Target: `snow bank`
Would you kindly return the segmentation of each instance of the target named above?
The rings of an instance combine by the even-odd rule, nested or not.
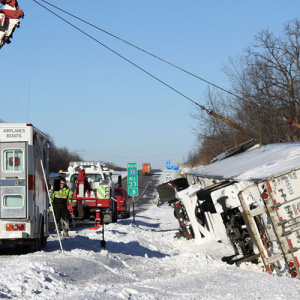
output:
[[[101,230],[90,230],[86,225],[72,229],[71,238],[62,242],[65,254],[61,254],[59,244],[55,236],[51,236],[44,251],[18,256],[13,253],[13,248],[4,245],[0,247],[1,254],[0,297],[10,299],[70,299],[74,300],[95,299],[229,299],[298,299],[300,291],[299,280],[272,276],[252,264],[243,264],[240,268],[233,265],[229,265],[222,261],[222,257],[233,254],[232,248],[209,238],[197,240],[174,239],[178,226],[178,222],[173,215],[173,209],[165,204],[158,207],[153,205],[146,211],[136,216],[136,224],[132,224],[132,219],[120,220],[116,223],[105,226],[106,249],[100,248],[100,242],[102,238]]]
[[[190,172],[190,174],[204,177],[220,179],[233,179],[239,181],[251,181],[262,180],[291,170],[292,169],[300,167],[300,143],[282,143],[280,144],[270,144],[224,159],[203,167],[200,167]]]

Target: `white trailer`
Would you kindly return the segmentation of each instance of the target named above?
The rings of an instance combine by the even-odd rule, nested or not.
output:
[[[223,257],[224,261],[239,264],[245,261],[252,261],[264,264],[266,271],[275,275],[285,275],[300,279],[300,143],[281,143],[262,146],[193,170],[187,176],[186,181],[178,182],[174,180],[156,188],[163,200],[174,205],[175,215],[179,220],[181,236],[188,238],[199,238],[199,231],[202,236],[213,237],[225,244],[233,245],[233,256]]]
[[[46,184],[47,184],[49,171],[48,165],[49,159],[48,155],[49,143],[48,137],[31,124],[21,123],[0,123],[0,229],[0,243],[5,244],[15,244],[16,248],[22,251],[28,251],[30,247],[35,250],[39,250],[46,245],[49,234],[48,219],[49,201]]]

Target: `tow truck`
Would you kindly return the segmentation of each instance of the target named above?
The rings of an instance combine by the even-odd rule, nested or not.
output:
[[[95,221],[95,226],[98,226],[103,223],[117,222],[117,203],[114,197],[114,185],[111,173],[107,167],[103,162],[97,161],[86,162],[82,161],[80,162],[70,162],[66,176],[67,183],[73,194],[73,198],[72,202],[68,207],[70,214],[71,220],[80,220],[89,219]]]
[[[0,11],[0,49],[2,48],[4,44],[8,44],[11,43],[11,39],[16,28],[21,26],[20,25],[20,21],[19,19],[24,17],[24,12],[18,8],[20,7],[19,6],[17,0],[0,0],[1,4],[4,4],[4,6]]]

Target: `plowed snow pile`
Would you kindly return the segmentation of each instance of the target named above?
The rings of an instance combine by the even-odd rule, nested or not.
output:
[[[137,223],[133,224],[132,218],[105,226],[105,239],[107,243],[105,250],[99,246],[102,236],[101,230],[91,230],[87,227],[72,228],[71,239],[61,241],[65,252],[62,255],[56,235],[51,236],[44,251],[22,255],[7,255],[11,250],[3,245],[1,250],[0,297],[10,299],[165,299],[295,299],[299,299],[300,289],[300,283],[298,279],[282,278],[269,275],[255,265],[249,263],[238,267],[224,263],[221,259],[224,255],[232,255],[232,249],[214,240],[206,239],[188,241],[174,238],[178,225],[173,215],[173,209],[167,205],[154,206],[135,217]]]

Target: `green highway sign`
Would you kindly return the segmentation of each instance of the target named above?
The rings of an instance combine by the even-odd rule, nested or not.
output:
[[[128,195],[131,196],[138,196],[138,173],[137,164],[135,163],[127,163],[127,169],[128,175],[127,173],[128,191]]]

